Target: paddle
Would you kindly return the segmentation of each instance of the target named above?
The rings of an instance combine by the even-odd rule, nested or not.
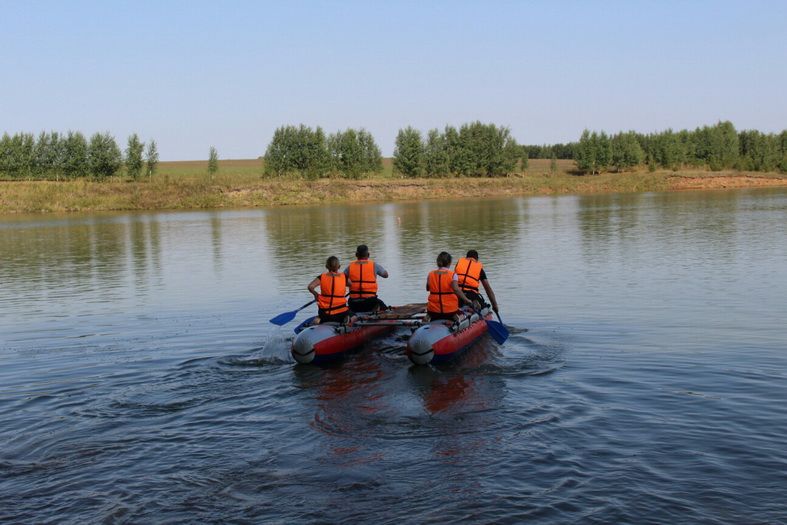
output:
[[[293,329],[294,333],[298,334],[306,328],[306,327],[311,325],[317,317],[318,316],[314,316],[312,317],[306,318],[306,319]]]
[[[281,326],[293,320],[298,312],[316,302],[316,298],[301,307],[295,310],[287,312],[282,313],[271,319],[269,322],[276,325]]]
[[[492,321],[490,322],[494,324],[495,329],[498,336],[492,335],[499,344],[503,344],[509,336],[509,332],[503,323],[498,312],[495,312],[496,317],[497,316],[499,323]],[[493,333],[493,328],[488,324],[490,323],[488,320],[487,325],[491,333]],[[502,338],[501,342],[498,337]]]
[[[501,345],[505,343],[509,336],[509,333],[505,326],[500,322],[485,319],[480,311],[474,309],[472,310],[480,316],[478,317],[484,318],[487,326],[488,331],[493,339],[499,344]],[[499,313],[498,318],[499,320]]]

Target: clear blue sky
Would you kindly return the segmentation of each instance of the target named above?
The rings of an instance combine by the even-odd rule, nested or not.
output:
[[[144,139],[156,138],[163,160],[207,158],[209,145],[216,145],[221,158],[251,158],[262,154],[276,127],[285,123],[320,125],[328,132],[347,127],[364,127],[374,134],[384,154],[391,155],[396,130],[409,124],[424,130],[478,119],[509,126],[520,143],[548,143],[576,140],[583,128],[613,131],[694,127],[728,118],[738,127],[774,131],[787,128],[787,1],[466,2],[452,1],[377,2],[254,1],[45,1],[0,0],[0,131],[80,130],[86,133],[108,130],[122,142],[134,130]]]

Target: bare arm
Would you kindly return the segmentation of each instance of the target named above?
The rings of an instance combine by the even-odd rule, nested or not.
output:
[[[320,280],[319,278],[315,278],[308,286],[307,288],[310,293],[314,296],[315,300],[319,298],[319,295],[317,291],[316,293],[316,289],[320,284]]]
[[[493,311],[498,312],[498,306],[495,295],[490,284],[487,279],[483,279],[481,282],[489,298],[491,304],[493,308]]]
[[[472,303],[463,292],[459,287],[457,282],[452,280],[451,285],[451,286],[454,292],[464,303],[468,304],[472,304]]]

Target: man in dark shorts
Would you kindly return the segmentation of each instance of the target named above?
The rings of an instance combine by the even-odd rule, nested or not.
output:
[[[350,284],[350,291],[348,305],[353,312],[371,312],[386,308],[385,304],[377,296],[378,287],[377,282],[377,277],[388,278],[388,271],[377,263],[369,258],[369,248],[363,244],[356,247],[356,260],[349,263],[345,268],[344,273]]]
[[[460,258],[455,265],[454,271],[458,278],[458,284],[466,296],[472,301],[484,304],[484,299],[479,292],[479,284],[483,285],[492,306],[494,313],[499,311],[495,295],[488,281],[486,273],[482,263],[478,259],[478,252],[475,250],[469,250],[464,258]]]

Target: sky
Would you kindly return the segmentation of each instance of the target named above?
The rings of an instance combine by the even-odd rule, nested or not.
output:
[[[478,120],[508,126],[519,143],[536,144],[574,141],[585,128],[604,131],[682,129],[729,119],[739,128],[775,132],[787,128],[787,1],[766,1],[386,1],[78,1],[0,0],[0,133],[79,130],[86,134],[107,130],[123,144],[131,132],[157,141],[162,160],[206,159],[212,145],[222,158],[252,158],[262,155],[276,128],[286,124],[321,126],[328,132],[363,127],[374,135],[384,155],[391,155],[397,130],[408,125],[424,130]]]

